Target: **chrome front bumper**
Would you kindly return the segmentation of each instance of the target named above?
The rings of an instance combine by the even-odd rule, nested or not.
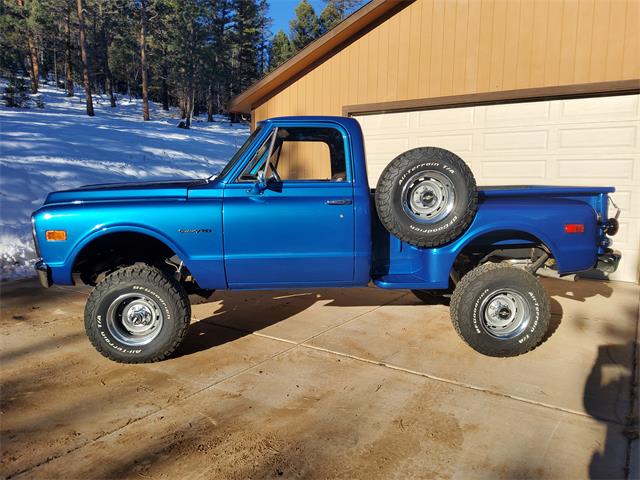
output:
[[[618,267],[619,263],[621,259],[621,253],[616,250],[608,249],[605,253],[598,256],[596,268],[597,269],[605,273],[612,273],[616,271]]]
[[[43,261],[39,260],[35,265],[35,269],[38,275],[39,280],[41,284],[44,288],[49,288],[52,284],[51,268]]]

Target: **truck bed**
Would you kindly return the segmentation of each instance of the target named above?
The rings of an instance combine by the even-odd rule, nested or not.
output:
[[[376,217],[373,228],[373,259],[372,278],[375,284],[384,288],[447,289],[449,272],[457,255],[468,245],[475,244],[500,247],[506,244],[513,246],[528,246],[542,243],[551,251],[560,274],[585,270],[593,267],[602,248],[596,247],[600,235],[598,220],[607,218],[608,194],[616,190],[611,187],[545,186],[499,186],[478,187],[478,212],[473,222],[464,234],[449,244],[436,248],[420,248],[406,244],[387,232]],[[563,224],[572,222],[585,223],[585,233],[581,235],[568,235],[563,232]],[[502,242],[500,231],[509,239],[507,243]],[[585,209],[586,204],[592,209]]]

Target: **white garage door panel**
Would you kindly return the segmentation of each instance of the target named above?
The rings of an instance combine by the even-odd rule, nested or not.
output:
[[[633,149],[636,145],[636,127],[632,126],[606,126],[604,125],[600,127],[590,126],[586,128],[559,129],[559,147],[563,149],[598,150],[605,149],[610,152],[615,151]]]
[[[410,148],[431,145],[449,149],[460,156],[471,166],[479,185],[517,184],[580,185],[613,185],[617,190],[613,198],[622,209],[620,233],[614,238],[614,247],[623,251],[623,262],[612,278],[637,282],[640,269],[640,94],[604,97],[546,101],[357,116],[364,132],[370,183],[374,185],[383,169],[391,159]]]

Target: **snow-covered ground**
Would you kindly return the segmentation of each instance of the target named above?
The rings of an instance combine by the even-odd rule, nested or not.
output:
[[[140,99],[119,98],[117,108],[111,108],[107,98],[94,96],[95,117],[86,117],[82,91],[78,90],[74,97],[67,98],[63,92],[51,86],[43,86],[40,91],[46,108],[17,109],[0,106],[0,280],[34,275],[32,267],[35,256],[31,235],[30,214],[41,205],[49,191],[73,188],[81,185],[136,180],[206,177],[219,172],[250,132],[245,125],[232,125],[220,117],[213,123],[195,120],[190,130],[177,129],[179,120],[175,111],[163,112],[158,105],[151,104],[151,121],[143,122]],[[4,82],[0,80],[0,93],[4,91]]]

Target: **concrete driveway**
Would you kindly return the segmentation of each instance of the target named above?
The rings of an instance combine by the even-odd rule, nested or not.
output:
[[[261,478],[265,477],[362,478],[550,478],[625,477],[625,467],[637,469],[637,443],[630,444],[631,380],[634,376],[634,344],[637,340],[639,287],[631,284],[578,281],[544,280],[552,296],[553,334],[536,350],[519,358],[497,359],[480,356],[459,340],[450,324],[446,305],[423,305],[409,292],[368,289],[243,293],[216,293],[210,302],[194,306],[194,317],[186,345],[174,359],[151,365],[118,365],[97,354],[84,336],[82,317],[87,288],[38,288],[33,280],[2,284],[1,341],[1,476],[9,478]]]

